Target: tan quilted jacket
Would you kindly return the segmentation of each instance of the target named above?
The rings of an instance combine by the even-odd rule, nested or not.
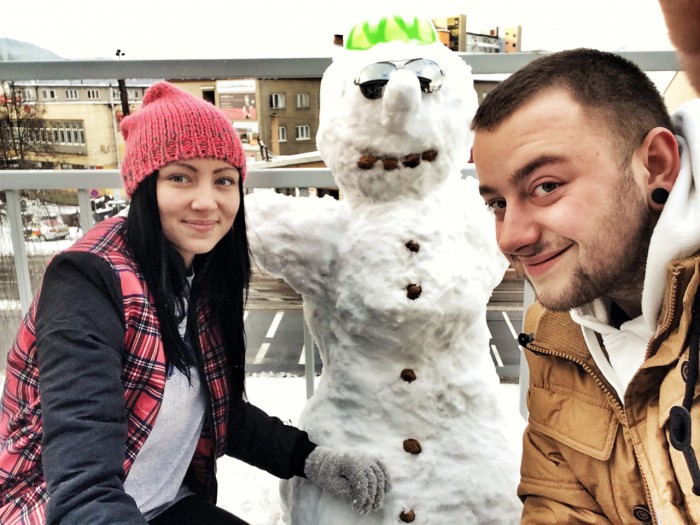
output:
[[[523,524],[605,524],[661,523],[667,525],[700,523],[700,497],[692,493],[692,482],[684,455],[669,444],[669,413],[672,407],[682,404],[688,372],[688,338],[691,327],[691,309],[700,284],[700,254],[669,265],[664,300],[657,331],[647,347],[647,358],[627,389],[623,405],[596,365],[585,344],[580,327],[567,314],[548,311],[536,303],[527,312],[525,331],[535,333],[525,351],[530,373],[528,396],[529,421],[524,435],[521,477],[518,493],[524,501]],[[691,412],[691,443],[695,453],[700,453],[700,387],[696,386]]]

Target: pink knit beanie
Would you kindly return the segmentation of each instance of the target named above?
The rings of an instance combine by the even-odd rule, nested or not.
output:
[[[245,176],[246,161],[238,134],[226,116],[212,104],[196,97],[167,82],[157,82],[146,91],[141,108],[121,121],[121,131],[126,143],[126,151],[121,170],[124,186],[130,198],[139,183],[155,171],[174,161],[198,158],[211,158],[227,161],[238,169],[243,180]]]

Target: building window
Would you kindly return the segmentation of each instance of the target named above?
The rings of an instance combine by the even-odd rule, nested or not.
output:
[[[115,100],[119,100],[121,99],[120,92],[118,89],[112,89],[112,99]]]
[[[47,99],[54,100],[56,99],[56,95],[55,90],[51,89],[42,89],[42,99]]]
[[[85,138],[84,134],[83,123],[79,121],[45,121],[44,126],[33,131],[33,138],[39,142],[70,146],[85,146]]]
[[[310,126],[308,125],[302,125],[300,126],[296,126],[296,140],[299,141],[310,140]]]
[[[100,94],[98,89],[88,89],[87,92],[87,98],[91,100],[99,99],[100,98]]]
[[[65,94],[66,98],[70,100],[76,100],[79,98],[78,91],[77,89],[66,89]]]
[[[202,89],[202,98],[206,101],[214,105],[216,104],[215,95],[215,90],[213,89]]]
[[[271,93],[269,97],[270,103],[270,109],[281,109],[285,108],[285,94],[281,93]]]
[[[35,96],[34,95],[34,91],[31,89],[24,89],[23,92],[23,100],[28,101],[34,100]]]
[[[309,93],[297,93],[296,96],[296,108],[309,108],[310,106],[310,97]]]
[[[140,90],[136,89],[129,89],[128,91],[127,89],[128,99],[131,100],[139,100],[140,94]]]
[[[286,142],[287,140],[287,128],[284,126],[282,126],[278,128],[278,141],[281,142]]]

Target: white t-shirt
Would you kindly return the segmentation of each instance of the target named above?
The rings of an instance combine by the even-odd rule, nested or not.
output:
[[[168,367],[166,381],[162,403],[154,426],[135,459],[124,485],[125,491],[134,498],[140,511],[148,520],[152,519],[182,498],[193,493],[184,483],[184,478],[192,458],[204,424],[206,401],[206,396],[196,367],[190,367],[191,385],[183,373],[173,366]],[[179,327],[180,335],[186,343],[186,315]]]

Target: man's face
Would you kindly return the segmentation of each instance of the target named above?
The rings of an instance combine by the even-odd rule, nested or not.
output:
[[[492,131],[478,131],[475,136],[473,154],[482,196],[495,213],[497,241],[501,250],[532,284],[542,305],[554,310],[566,310],[577,307],[603,296],[626,303],[641,301],[641,290],[653,219],[646,203],[641,166],[634,161],[621,168],[620,154],[605,123],[584,111],[565,90],[550,90],[532,99]]]

